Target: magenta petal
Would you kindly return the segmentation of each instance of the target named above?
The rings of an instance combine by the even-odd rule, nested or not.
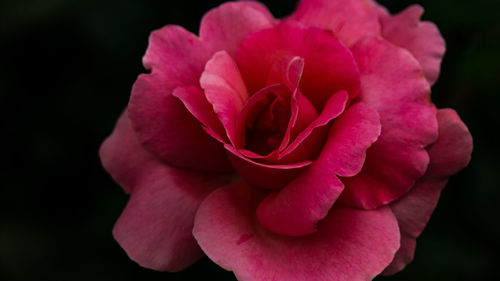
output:
[[[311,161],[306,161],[290,164],[275,165],[271,164],[258,163],[248,158],[239,150],[230,145],[226,144],[225,147],[228,152],[228,156],[234,168],[242,178],[251,183],[262,188],[277,189],[283,187],[295,178],[308,166],[313,162]]]
[[[208,171],[229,171],[230,167],[221,144],[206,133],[196,118],[192,116],[179,99],[171,95],[172,91],[179,86],[192,85],[197,85],[204,66],[210,55],[201,44],[198,38],[182,28],[174,26],[168,26],[151,33],[148,49],[143,59],[146,68],[152,69],[152,74],[140,74],[133,87],[129,104],[129,115],[134,128],[142,144],[146,149],[165,162],[175,166]]]
[[[141,147],[133,130],[126,114],[122,114],[113,133],[103,144],[100,151],[101,160],[105,168],[122,187],[131,193],[131,197],[125,209],[115,225],[113,232],[114,237],[131,258],[144,267],[159,270],[178,271],[190,265],[203,255],[191,233],[195,213],[200,203],[209,192],[219,186],[227,184],[231,180],[231,175],[223,174],[214,175],[186,171],[164,165]]]
[[[311,122],[317,118],[318,114],[316,109],[311,103],[301,92],[298,87],[304,68],[304,60],[297,56],[289,56],[278,59],[271,68],[266,84],[270,85],[277,84],[275,83],[286,85],[292,93],[290,100],[290,116],[287,128],[279,147],[279,151],[282,151],[289,145],[290,141],[295,139],[299,133],[303,131]]]
[[[426,171],[429,161],[429,157],[425,148],[436,140],[438,133],[435,107],[430,101],[430,86],[423,76],[421,66],[408,51],[395,46],[380,38],[367,38],[355,45],[352,50],[360,70],[362,85],[360,99],[368,104],[379,113],[382,126],[382,131],[379,138],[368,151],[366,161],[362,171],[354,177],[342,179],[346,187],[341,197],[342,203],[359,208],[369,209],[390,203],[405,194]]]
[[[431,161],[427,172],[415,185],[407,195],[391,204],[390,206],[397,218],[402,235],[402,247],[391,264],[384,272],[385,275],[393,274],[400,271],[413,259],[415,239],[419,236],[429,220],[432,213],[437,204],[441,191],[446,184],[449,176],[456,173],[467,165],[470,160],[470,155],[472,151],[472,138],[467,128],[460,119],[454,110],[448,109],[442,109],[438,111],[437,117],[439,124],[439,137],[437,141],[428,148]]]
[[[173,90],[172,95],[180,99],[191,114],[195,117],[209,130],[211,135],[215,133],[216,139],[225,139],[226,134],[224,128],[217,117],[215,113],[211,104],[207,100],[204,92],[200,88],[193,86],[186,87],[179,87]]]
[[[208,48],[214,52],[224,50],[234,57],[237,49],[246,36],[261,29],[272,27],[276,21],[264,5],[256,2],[246,1],[225,3],[205,14],[201,22],[199,34]]]
[[[336,176],[352,176],[360,171],[365,158],[365,152],[380,134],[380,126],[378,113],[361,103],[352,106],[336,120],[330,130],[327,142],[324,146],[318,159],[301,174],[283,189],[266,197],[259,206],[257,213],[258,221],[266,228],[276,233],[293,236],[301,236],[315,232],[317,222],[325,217],[344,188],[342,183]]]
[[[429,168],[427,172],[428,175],[437,178],[446,178],[456,173],[465,167],[469,163],[473,146],[472,136],[470,134],[466,126],[455,111],[451,109],[439,109],[437,115],[439,126],[439,137],[437,141],[428,148],[430,159]]]
[[[205,92],[205,96],[212,106],[219,119],[223,125],[231,142],[234,143],[235,138],[236,124],[238,116],[249,96],[245,85],[236,64],[226,51],[219,51],[206,64],[205,69],[200,79],[200,83]]]
[[[131,127],[131,123],[126,109],[118,120],[112,133],[102,144],[99,151],[99,155],[104,168],[121,187],[128,193],[130,193],[140,174],[139,172],[149,164],[155,161],[153,156],[142,148],[138,142],[137,136]]]
[[[298,56],[286,56],[277,59],[271,67],[268,74],[266,85],[281,84],[286,85],[292,93],[297,89],[299,82],[303,73],[304,65],[304,59]]]
[[[315,26],[333,31],[347,46],[351,46],[360,39],[367,36],[375,36],[380,34],[380,26],[376,12],[376,7],[372,0],[352,0],[348,1],[336,0],[301,0],[295,12],[289,18],[303,23],[310,26]]]
[[[340,207],[332,209],[328,216],[321,222],[316,233],[301,237],[288,237],[275,234],[264,229],[255,221],[255,208],[263,197],[264,193],[241,183],[220,188],[208,196],[197,212],[193,234],[204,252],[216,263],[226,269],[234,271],[237,279],[241,281],[285,280],[346,281],[363,281],[370,280],[382,271],[390,262],[399,246],[399,232],[396,220],[389,208],[385,207],[371,211],[363,211]]]
[[[301,91],[320,111],[329,96],[341,90],[346,90],[352,98],[359,93],[359,74],[351,52],[330,32],[314,27],[307,27],[296,22],[285,21],[274,27],[256,32],[248,36],[242,43],[236,55],[236,60],[249,91],[253,93],[266,86],[269,75],[275,65],[280,59],[297,56],[304,59],[304,70],[301,78],[300,87]]]
[[[381,20],[382,26],[382,34],[384,38],[394,44],[404,48],[411,52],[421,65],[425,76],[431,85],[436,81],[439,75],[441,62],[445,52],[445,42],[436,26],[430,22],[421,22],[420,19],[424,11],[422,7],[418,5],[413,5],[396,15],[392,16],[387,13],[382,12]]]
[[[396,253],[393,260],[389,266],[380,274],[384,276],[395,274],[400,271],[408,264],[413,260],[416,247],[416,239],[404,233],[401,233],[401,239],[400,243],[401,245],[399,249]]]
[[[349,97],[347,91],[339,91],[331,96],[326,103],[320,115],[308,124],[306,128],[298,134],[296,138],[292,141],[290,145],[280,153],[279,160],[283,162],[293,162],[299,160],[304,160],[306,159],[313,160],[322,147],[326,136],[328,133],[328,124],[343,112],[347,104]]]

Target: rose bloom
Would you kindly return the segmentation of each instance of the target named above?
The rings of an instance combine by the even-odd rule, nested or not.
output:
[[[467,128],[452,109],[436,109],[430,98],[430,87],[438,77],[446,44],[434,24],[419,21],[424,9],[415,4],[395,16],[372,0],[302,0],[291,16],[276,20],[263,5],[256,2],[234,2],[224,4],[210,11],[203,17],[198,37],[179,26],[169,25],[152,32],[143,62],[149,73],[139,75],[133,86],[129,104],[99,152],[103,165],[113,178],[131,196],[112,233],[130,258],[142,266],[156,270],[180,271],[205,255],[225,269],[234,271],[237,279],[243,281],[288,280],[343,281],[370,280],[379,274],[389,275],[402,270],[413,258],[417,238],[427,223],[449,176],[467,166],[472,148],[472,140]]]

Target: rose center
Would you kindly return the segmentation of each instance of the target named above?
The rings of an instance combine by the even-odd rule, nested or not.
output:
[[[287,128],[291,113],[290,106],[290,100],[291,92],[285,85],[276,84],[265,88],[252,95],[241,112],[238,122],[240,129],[244,135],[245,140],[243,146],[246,149],[261,155],[267,155],[279,147]]]

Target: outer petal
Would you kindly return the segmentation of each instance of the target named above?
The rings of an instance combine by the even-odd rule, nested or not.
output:
[[[276,22],[265,6],[257,2],[245,1],[233,2],[225,3],[218,7],[211,10],[202,19],[199,32],[200,36],[205,42],[208,48],[214,52],[224,50],[234,57],[236,51],[239,46],[246,36],[261,29],[272,27]]]
[[[435,83],[439,75],[441,62],[445,52],[445,42],[436,26],[430,22],[421,22],[420,19],[424,11],[422,7],[418,5],[413,5],[396,15],[392,16],[383,10],[381,10],[381,15],[380,19],[382,26],[382,34],[384,38],[392,43],[404,48],[411,52],[421,65],[425,76],[431,85]]]
[[[124,111],[117,122],[113,132],[102,144],[99,151],[99,155],[104,168],[121,187],[128,193],[132,192],[132,187],[137,183],[140,174],[136,171],[140,171],[152,162],[153,156],[142,148],[138,143],[137,137],[135,133],[131,128],[131,124],[127,114],[127,110]],[[126,161],[132,159],[134,161]]]
[[[446,184],[449,176],[456,173],[467,165],[470,160],[470,156],[472,149],[472,138],[467,128],[453,110],[448,109],[438,110],[439,134],[439,139],[433,144],[428,149],[431,161],[427,172],[416,184],[406,196],[391,204],[390,206],[397,218],[402,235],[402,247],[389,267],[385,270],[384,274],[393,274],[403,269],[413,258],[415,247],[415,241],[424,228],[437,204],[441,191]]]
[[[186,87],[179,87],[173,90],[172,95],[180,99],[183,103],[188,111],[205,126],[206,130],[208,130],[209,134],[215,136],[216,139],[225,140],[226,133],[224,128],[214,111],[212,105],[208,101],[205,96],[203,90],[198,87],[192,86]]]
[[[202,203],[196,217],[193,233],[202,249],[214,262],[227,269],[233,270],[238,280],[245,281],[277,280],[300,281],[312,280],[319,281],[361,281],[370,280],[388,264],[399,246],[399,232],[395,218],[387,207],[371,211],[363,211],[340,207],[333,209],[320,225],[316,234],[302,237],[291,237],[281,236],[268,231],[259,226],[254,217],[255,208],[263,197],[264,193],[240,183],[216,190]]]
[[[172,165],[200,170],[219,171],[228,171],[230,167],[221,144],[204,132],[200,124],[186,109],[179,99],[172,96],[172,91],[179,86],[190,85],[197,85],[204,65],[210,54],[205,49],[198,38],[182,28],[174,26],[167,26],[151,34],[149,47],[143,60],[146,68],[152,69],[152,73],[140,75],[134,85],[129,104],[129,114],[134,128],[143,146],[162,160]]]
[[[104,167],[118,183],[131,193],[131,197],[125,209],[115,225],[113,232],[114,237],[131,258],[142,266],[157,270],[178,271],[190,265],[203,255],[191,233],[195,213],[199,205],[208,193],[216,187],[227,184],[231,180],[231,175],[213,175],[186,171],[164,165],[156,159],[141,147],[126,115],[124,113],[119,120],[113,133],[103,144],[100,151],[101,159]]]
[[[362,85],[360,99],[378,111],[382,125],[382,132],[376,143],[368,150],[365,164],[361,173],[351,178],[342,179],[346,186],[341,199],[343,203],[360,208],[370,209],[392,202],[407,192],[425,172],[430,161],[425,147],[435,141],[437,137],[437,131],[436,109],[430,101],[430,90],[428,82],[423,78],[421,67],[409,52],[378,38],[368,38],[359,42],[352,50],[360,69]]]
[[[352,0],[348,1],[340,0],[301,0],[295,12],[289,18],[303,23],[310,26],[315,26],[333,31],[346,45],[350,47],[360,39],[367,36],[375,36],[380,34],[380,26],[376,12],[376,7],[371,0]]]
[[[241,2],[225,4],[209,12],[202,21],[200,33],[201,39],[178,26],[167,26],[152,33],[149,46],[143,61],[145,67],[152,70],[152,75],[140,75],[133,88],[129,106],[131,119],[141,141],[145,148],[166,162],[172,165],[200,170],[219,171],[230,170],[229,165],[220,144],[206,133],[184,107],[182,103],[171,95],[172,91],[179,86],[198,86],[200,76],[207,61],[216,50],[225,49],[232,52],[248,34],[260,29],[272,26],[274,22],[272,17],[263,6],[255,3]]]
[[[298,177],[283,189],[266,197],[259,206],[257,213],[258,220],[265,227],[275,233],[294,236],[300,236],[315,232],[317,222],[326,216],[335,201],[343,190],[344,186],[337,176],[352,176],[360,171],[364,161],[367,148],[376,140],[380,133],[380,127],[379,118],[376,112],[363,104],[359,103],[352,106],[334,122],[326,143],[317,160]]]

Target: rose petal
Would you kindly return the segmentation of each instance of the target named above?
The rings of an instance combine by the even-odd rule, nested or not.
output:
[[[409,52],[393,45],[379,38],[367,38],[356,44],[352,50],[361,73],[362,89],[360,99],[378,111],[382,125],[382,132],[376,143],[368,150],[365,164],[362,171],[354,177],[342,179],[346,187],[341,198],[342,203],[360,208],[371,209],[390,203],[406,193],[425,172],[430,161],[425,147],[436,140],[437,133],[436,108],[430,101],[430,90],[428,82],[423,78],[421,67]]]
[[[451,109],[439,109],[437,115],[437,119],[439,123],[439,137],[437,141],[428,148],[430,159],[429,168],[427,172],[428,175],[437,178],[446,178],[458,172],[465,167],[469,163],[473,146],[472,138],[466,126],[455,111]]]
[[[289,146],[290,140],[295,140],[300,133],[307,129],[309,125],[317,119],[319,114],[309,100],[301,93],[299,89],[296,89],[293,94],[291,100],[291,115],[287,129],[284,138],[278,150],[282,151]]]
[[[216,187],[227,184],[233,176],[225,174],[205,174],[187,171],[167,166],[160,162],[141,147],[131,126],[130,121],[126,114],[122,114],[113,133],[103,144],[100,151],[101,160],[105,168],[122,187],[132,194],[125,209],[115,225],[113,232],[114,237],[131,258],[142,266],[157,270],[177,271],[186,268],[203,255],[191,233],[195,213],[199,205],[206,195]]]
[[[266,197],[259,206],[257,213],[258,221],[266,228],[276,233],[293,236],[300,236],[315,232],[317,222],[325,217],[344,187],[342,183],[336,176],[352,176],[360,171],[365,158],[365,153],[368,148],[377,138],[380,133],[380,127],[379,118],[376,112],[362,103],[358,103],[352,106],[336,120],[330,130],[327,142],[324,146],[318,159],[301,174],[283,189]]]
[[[335,0],[301,0],[296,10],[289,18],[295,20],[310,26],[315,26],[332,31],[341,39],[343,43],[350,47],[360,39],[367,36],[375,36],[380,34],[380,26],[376,12],[374,3],[370,0],[353,0],[349,1]]]
[[[285,85],[289,88],[292,93],[298,86],[303,73],[304,67],[304,59],[298,56],[286,56],[280,58],[276,60],[269,71],[267,79],[266,85],[281,84]]]
[[[436,26],[430,22],[421,22],[420,19],[424,11],[422,7],[418,5],[413,5],[396,15],[392,16],[389,13],[382,10],[380,18],[382,26],[382,34],[384,38],[394,44],[404,48],[411,52],[421,65],[425,76],[431,85],[435,83],[439,75],[441,62],[445,52],[445,42]]]
[[[262,29],[271,27],[275,25],[276,21],[264,5],[256,2],[243,1],[233,2],[225,3],[205,14],[201,22],[199,34],[206,44],[208,48],[214,52],[224,50],[230,55],[234,57],[237,49],[246,36],[254,32]]]
[[[290,141],[295,139],[299,133],[306,129],[308,125],[316,119],[318,115],[317,111],[307,98],[303,96],[298,87],[304,68],[304,60],[297,56],[287,56],[277,60],[271,68],[266,84],[270,87],[275,87],[276,84],[285,85],[287,86],[292,94],[290,101],[290,116],[286,130],[279,147],[277,151],[265,157],[261,157],[262,161],[270,163],[276,162],[280,151],[282,151],[289,145]]]
[[[272,17],[263,6],[255,3],[240,2],[225,4],[207,13],[202,22],[200,30],[201,39],[178,26],[167,26],[152,33],[150,37],[150,43],[142,62],[146,68],[152,70],[152,75],[140,75],[133,88],[129,108],[132,122],[141,142],[146,148],[164,161],[176,166],[209,171],[225,171],[230,169],[221,149],[221,144],[205,133],[203,129],[184,107],[180,101],[171,95],[172,91],[179,86],[198,86],[200,76],[207,61],[216,50],[225,49],[234,53],[235,49],[247,35],[257,30],[271,26],[275,23]]]
[[[329,97],[320,115],[315,119],[302,131],[298,135],[292,142],[292,143],[281,152],[278,159],[282,163],[294,162],[301,160],[313,160],[321,149],[328,133],[328,124],[343,112],[347,104],[349,98],[346,91],[340,91]]]
[[[214,111],[212,106],[205,97],[205,94],[202,89],[194,86],[189,86],[187,87],[179,87],[175,89],[172,93],[172,95],[180,99],[184,104],[187,110],[207,128],[207,130],[211,132],[210,135],[216,135],[215,139],[226,140],[227,135],[224,128]]]
[[[154,158],[138,144],[138,140],[136,134],[131,128],[131,124],[127,114],[127,110],[125,110],[118,120],[112,133],[102,144],[99,151],[99,155],[103,166],[105,169],[120,186],[128,193],[130,193],[137,180],[138,174],[136,171],[143,169],[148,163],[152,163]]]
[[[334,208],[325,220],[321,222],[316,233],[308,236],[300,237],[289,237],[277,235],[262,228],[255,220],[255,208],[265,194],[244,184],[240,183],[221,188],[212,193],[202,204],[196,216],[193,233],[202,249],[214,262],[227,269],[234,271],[237,279],[243,281],[278,280],[354,281],[370,280],[388,264],[399,246],[399,231],[394,216],[386,206],[372,211],[361,211],[342,207]]]
[[[212,58],[206,64],[205,69],[200,79],[200,83],[205,92],[206,99],[212,104],[214,110],[224,127],[231,142],[234,144],[235,138],[236,122],[241,111],[249,96],[246,87],[240,74],[237,66],[226,51],[221,51],[214,54]]]
[[[201,44],[199,39],[182,28],[175,26],[167,26],[159,30],[153,32],[150,37],[150,44],[143,60],[145,67],[152,70],[152,74],[143,74],[139,76],[133,87],[129,104],[129,116],[141,142],[144,147],[165,162],[175,166],[208,171],[229,171],[230,167],[221,144],[204,132],[198,121],[189,113],[181,102],[171,94],[176,87],[187,85],[197,85],[205,62],[210,55]]]
[[[346,47],[329,32],[315,27],[307,27],[297,23],[288,21],[281,23],[275,27],[256,32],[248,36],[242,43],[236,55],[236,60],[249,91],[253,93],[266,86],[266,82],[273,65],[281,58],[298,56],[304,59],[304,70],[301,78],[300,87],[301,92],[320,110],[331,95],[340,90],[346,90],[352,98],[359,93],[359,74],[351,53]]]
[[[277,152],[276,147],[280,143],[269,143],[270,140],[279,141],[279,137],[284,135],[287,129],[288,119],[290,119],[290,99],[291,93],[288,87],[282,84],[275,84],[264,88],[252,95],[245,105],[238,118],[236,126],[236,138],[235,147],[240,148],[240,152],[252,158],[266,159],[271,158],[276,158]],[[247,154],[246,149],[250,150]]]
[[[260,163],[250,159],[242,154],[240,150],[236,149],[230,145],[226,144],[225,147],[228,152],[228,156],[234,168],[242,178],[251,183],[262,188],[277,189],[283,187],[295,178],[308,166],[313,162],[311,161],[305,161],[289,164],[270,164]]]
[[[405,233],[401,233],[401,242],[400,240],[401,245],[399,249],[396,253],[393,260],[389,266],[380,274],[386,276],[394,274],[400,271],[408,264],[413,260],[416,247],[416,242],[415,238],[409,236]]]
[[[390,206],[397,218],[402,235],[405,239],[401,241],[402,247],[391,264],[383,273],[387,275],[393,274],[403,269],[413,258],[415,248],[414,244],[416,239],[421,233],[429,220],[431,215],[437,204],[441,191],[446,185],[448,177],[456,173],[468,164],[472,150],[472,138],[467,128],[460,119],[454,110],[448,109],[442,109],[438,111],[437,117],[439,124],[439,137],[437,141],[428,148],[431,161],[427,172],[415,185],[407,195],[391,204]]]

